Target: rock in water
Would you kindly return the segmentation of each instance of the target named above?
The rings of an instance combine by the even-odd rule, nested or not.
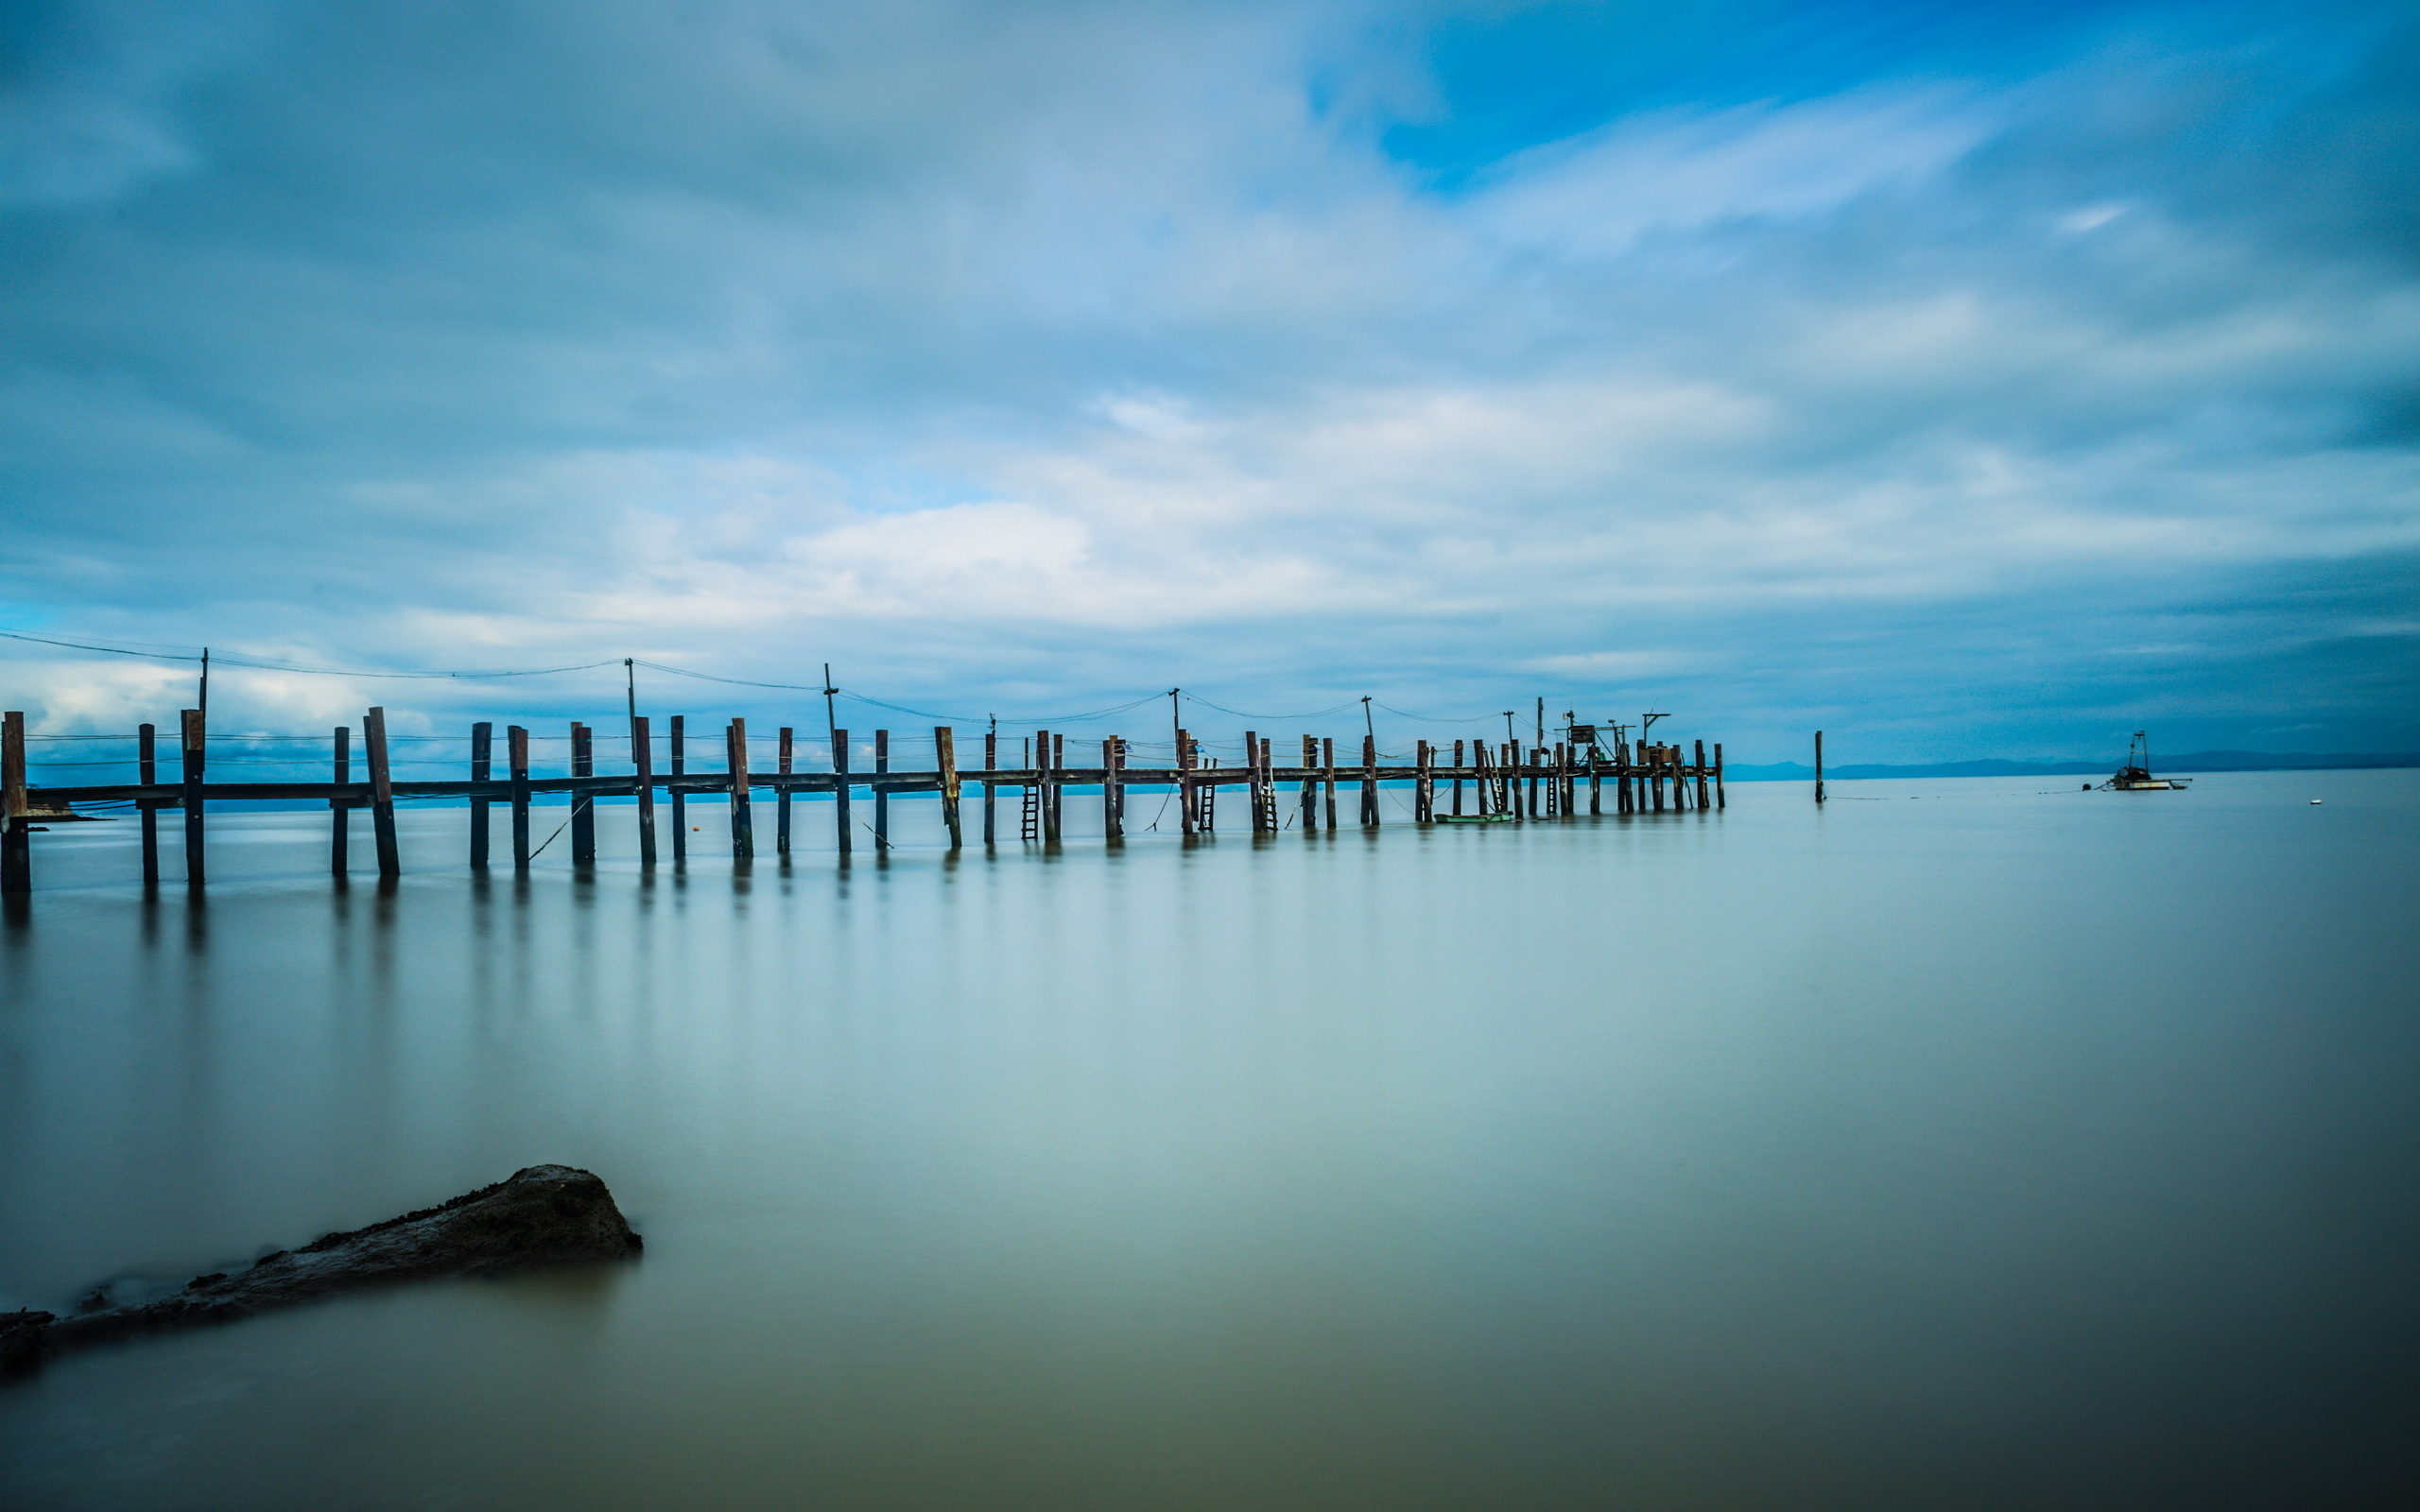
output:
[[[349,1232],[331,1233],[296,1250],[270,1253],[242,1271],[198,1276],[176,1295],[137,1304],[95,1307],[62,1318],[38,1310],[0,1314],[0,1370],[27,1366],[57,1349],[158,1329],[225,1320],[354,1288],[404,1280],[494,1275],[633,1256],[642,1248],[603,1181],[592,1173],[562,1165],[539,1165],[445,1203]]]

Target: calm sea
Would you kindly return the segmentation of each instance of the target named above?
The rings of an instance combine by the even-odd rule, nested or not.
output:
[[[723,808],[700,802],[687,870],[636,871],[627,807],[601,807],[607,864],[577,879],[559,840],[526,881],[465,874],[459,811],[406,814],[402,885],[329,885],[322,814],[215,816],[208,902],[136,887],[129,822],[37,835],[38,897],[0,931],[0,1304],[60,1305],[101,1278],[208,1271],[557,1160],[599,1172],[648,1241],[643,1261],[602,1272],[413,1287],[75,1355],[0,1391],[0,1507],[46,1509],[1196,1509],[2305,1507],[2398,1504],[2410,1485],[2420,1166],[2420,772],[2211,775],[2182,794],[2111,795],[2009,779],[1842,783],[1820,815],[1800,785],[1736,785],[1727,813],[1367,833],[942,852],[929,804],[900,804],[901,850],[836,868],[825,804],[801,804],[802,853],[734,875]]]

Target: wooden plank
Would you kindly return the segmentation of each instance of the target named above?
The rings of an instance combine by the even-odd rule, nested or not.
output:
[[[593,868],[596,861],[596,833],[593,793],[576,791],[571,798],[570,828],[572,836],[572,859],[576,868]],[[590,728],[576,720],[570,726],[570,770],[575,779],[594,776],[593,738]]]
[[[727,728],[727,765],[734,860],[742,864],[753,858],[753,834],[750,760],[744,718],[734,718]]]
[[[30,859],[30,807],[23,712],[0,712],[0,894],[24,895],[31,892]]]
[[[667,783],[667,789],[673,856],[676,866],[685,860],[689,829],[685,816],[685,792],[676,783]],[[670,715],[667,734],[668,775],[676,779],[685,774],[685,715]]]
[[[792,832],[792,794],[787,784],[777,787],[776,809],[776,854],[785,859],[790,854]],[[794,758],[794,727],[780,727],[778,731],[777,753],[777,775],[786,778],[792,774]]]
[[[490,858],[490,799],[473,799],[470,804],[470,866],[475,869],[486,869]],[[482,720],[473,725],[470,768],[471,781],[483,783],[491,779],[493,724]],[[340,742],[344,733],[340,730],[338,736]]]
[[[950,849],[955,851],[962,846],[960,797],[961,788],[955,755],[953,728],[944,726],[934,728],[936,761],[944,822]]]
[[[365,715],[364,742],[372,791],[373,832],[379,874],[383,880],[400,876],[400,856],[395,826],[393,797],[383,707],[372,707]]]
[[[832,756],[835,777],[836,828],[838,852],[844,858],[852,854],[852,845],[848,771],[848,730],[835,729],[832,734]]]
[[[652,868],[657,862],[657,842],[654,805],[654,788],[649,717],[632,714],[631,718],[631,752],[634,768],[633,786],[636,801],[640,860],[643,868]]]
[[[511,833],[513,859],[516,869],[526,871],[531,861],[529,753],[528,731],[518,725],[508,727],[507,737]]]
[[[158,842],[158,804],[150,800],[138,800],[144,883],[147,887],[156,886],[160,879]],[[157,782],[156,744],[156,726],[144,722],[138,730],[138,779],[142,785],[148,787]]]
[[[331,872],[342,878],[349,873],[350,817],[353,806],[347,795],[340,792],[330,799],[329,805],[332,811]],[[351,753],[349,727],[336,727],[333,733],[332,778],[339,787],[350,784]],[[475,855],[481,837],[474,833]]]

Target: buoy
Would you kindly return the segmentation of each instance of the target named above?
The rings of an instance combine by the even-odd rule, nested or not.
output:
[[[2325,801],[2320,799],[2314,799],[2309,801],[2311,805],[2316,806],[2321,804]]]

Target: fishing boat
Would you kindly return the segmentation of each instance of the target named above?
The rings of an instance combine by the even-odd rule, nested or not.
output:
[[[2157,777],[2150,770],[2147,734],[2143,731],[2135,731],[2131,742],[2126,764],[2107,782],[2100,785],[2102,791],[2144,791],[2183,790],[2188,786],[2189,779]]]

